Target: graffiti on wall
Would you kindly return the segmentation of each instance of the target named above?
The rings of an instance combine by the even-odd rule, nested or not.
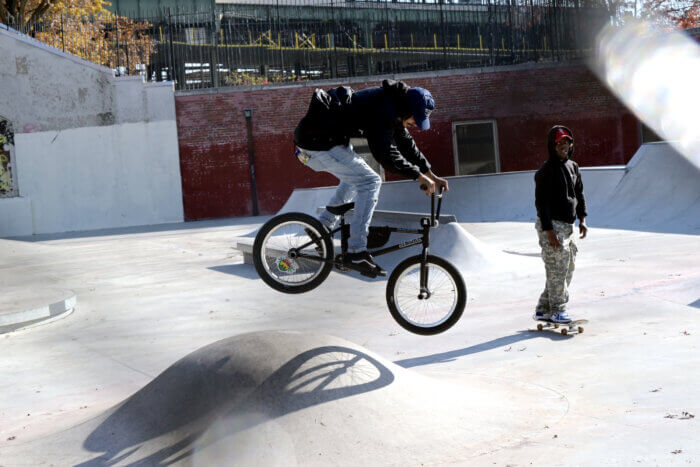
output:
[[[13,165],[12,156],[14,145],[14,134],[10,122],[0,116],[0,197],[8,197],[17,195],[17,191],[13,176]]]

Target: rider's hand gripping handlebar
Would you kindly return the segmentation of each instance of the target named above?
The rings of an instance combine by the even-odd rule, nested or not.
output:
[[[443,196],[444,190],[444,186],[440,186],[439,194],[431,193],[431,214],[430,221],[431,227],[437,227],[439,224],[439,219],[441,208],[441,204]],[[424,183],[419,188],[424,191],[428,188]],[[437,208],[437,212],[435,212],[435,200],[436,196],[438,199]]]

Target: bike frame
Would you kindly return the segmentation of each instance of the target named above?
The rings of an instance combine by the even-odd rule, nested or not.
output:
[[[402,228],[387,226],[382,226],[391,232],[404,233],[416,235],[420,235],[420,237],[387,247],[370,250],[369,252],[373,257],[382,255],[417,245],[422,243],[420,281],[421,295],[430,293],[427,288],[428,278],[428,271],[426,266],[430,240],[430,229],[438,227],[443,193],[442,188],[439,194],[431,194],[431,210],[430,217],[421,218],[420,222],[421,228],[417,229]],[[341,251],[342,255],[347,254],[347,246],[349,235],[349,225],[345,221],[345,216],[341,214],[341,224],[329,233],[332,239],[337,232],[341,232]],[[328,259],[297,252],[311,245],[315,242],[311,241],[296,248],[296,257],[316,261],[338,263],[338,258]],[[437,210],[435,199],[437,198]]]

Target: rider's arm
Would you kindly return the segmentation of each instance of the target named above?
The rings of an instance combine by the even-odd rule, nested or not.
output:
[[[426,158],[418,148],[408,130],[402,126],[401,126],[394,130],[393,138],[399,151],[404,158],[411,163],[419,167],[421,173],[426,173],[430,171],[431,166]]]
[[[413,180],[417,179],[424,171],[419,168],[419,166],[410,162],[401,154],[394,141],[394,135],[392,130],[384,131],[372,131],[365,133],[370,151],[377,161],[388,171]],[[426,173],[430,168],[425,168]]]

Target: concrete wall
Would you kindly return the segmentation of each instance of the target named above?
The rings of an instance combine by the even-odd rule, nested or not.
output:
[[[173,83],[144,84],[139,77],[115,78],[110,70],[85,61],[13,32],[0,29],[0,114],[12,123],[15,133],[14,157],[20,198],[0,198],[0,237],[174,222],[183,220],[182,199]]]
[[[630,111],[617,101],[584,65],[575,63],[553,64],[549,63],[392,76],[413,85],[430,89],[435,98],[437,110],[431,117],[431,129],[425,132],[413,131],[416,141],[439,175],[454,175],[452,122],[493,119],[497,126],[501,170],[506,172],[536,169],[547,157],[545,134],[553,124],[560,123],[571,127],[576,137],[576,160],[582,166],[623,165],[630,160],[640,144],[639,123]],[[331,175],[314,173],[293,158],[293,129],[308,107],[308,102],[315,87],[327,88],[347,83],[356,89],[379,85],[382,77],[373,77],[371,82],[359,77],[341,82],[311,82],[292,86],[264,87],[178,92],[176,97],[185,217],[191,219],[252,215],[252,201],[246,129],[243,108],[253,108],[253,139],[258,200],[261,214],[270,214],[280,209],[295,188],[317,187],[338,184]],[[388,180],[398,179],[389,175]]]

